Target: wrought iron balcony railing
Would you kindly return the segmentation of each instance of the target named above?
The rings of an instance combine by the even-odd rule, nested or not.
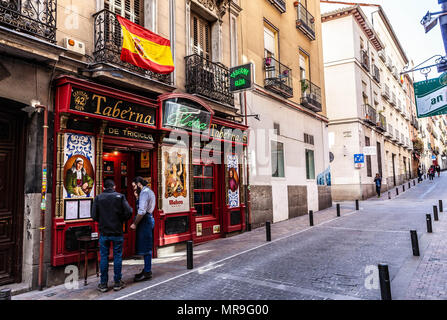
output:
[[[378,52],[379,58],[384,62],[386,62],[386,55],[384,51],[385,50],[382,50]]]
[[[285,0],[269,0],[270,3],[274,6],[282,13],[286,12],[286,5]]]
[[[393,92],[391,96],[390,103],[391,105],[396,106],[396,96],[394,92]]]
[[[387,132],[386,130],[385,134],[387,137],[392,137],[393,135],[393,128],[391,124],[388,124],[387,128]]]
[[[221,64],[215,63],[197,54],[195,54],[185,57],[186,79],[186,92],[193,94],[198,94],[225,104],[233,106],[234,104],[234,95],[229,91],[230,81],[230,76],[229,69],[225,66]]]
[[[315,40],[316,36],[315,35],[315,19],[304,6],[300,3],[296,3],[297,10],[297,14],[296,27],[302,31],[310,40]]]
[[[370,65],[369,56],[366,50],[361,50],[360,56],[361,58],[361,64],[363,68],[367,71],[370,71]]]
[[[386,123],[386,117],[384,115],[380,114],[378,114],[378,120],[376,125],[379,130],[383,132],[386,131],[387,126]]]
[[[368,104],[364,104],[362,107],[363,116],[363,120],[373,125],[376,125],[377,123],[377,115],[376,111],[372,106]]]
[[[372,68],[372,74],[373,78],[376,82],[380,83],[380,72],[378,67],[374,64]]]
[[[29,34],[48,41],[52,43],[56,43],[56,16],[57,0],[0,0],[0,24],[12,29]]]
[[[289,98],[293,97],[292,72],[292,70],[272,57],[264,58],[264,68],[265,72],[264,87],[269,90],[278,94],[286,98]]]
[[[122,35],[121,26],[116,18],[116,14],[106,9],[104,9],[94,14],[94,47],[93,56],[96,63],[109,63],[123,68],[141,75],[150,79],[162,82],[167,84],[171,84],[171,74],[158,74],[148,70],[135,66],[120,59],[122,44]]]
[[[322,110],[321,95],[321,88],[316,85],[308,80],[301,80],[301,103],[303,106],[316,112],[321,112]]]
[[[390,92],[389,88],[387,84],[386,83],[382,89],[382,95],[388,102],[390,99]]]
[[[396,128],[393,135],[393,141],[394,141],[398,142],[399,140],[400,134],[399,136],[399,132]]]

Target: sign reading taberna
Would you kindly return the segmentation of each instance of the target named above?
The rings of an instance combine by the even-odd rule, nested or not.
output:
[[[173,128],[182,129],[188,131],[202,132],[209,129],[211,120],[211,115],[208,111],[201,109],[196,108],[188,104],[178,103],[170,100],[166,100],[163,104],[162,114],[162,126],[166,128]]]
[[[253,87],[253,63],[247,64],[231,68],[230,69],[230,91],[232,93],[250,89]]]
[[[417,82],[414,85],[415,96],[416,100],[417,114],[419,118],[424,117],[429,117],[443,114],[447,114],[447,73],[443,73],[439,78],[437,78],[425,81]]]

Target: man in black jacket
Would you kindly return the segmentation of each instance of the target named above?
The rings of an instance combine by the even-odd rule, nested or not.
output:
[[[92,218],[99,223],[99,228],[100,236],[99,240],[100,250],[100,261],[101,279],[97,289],[102,292],[108,291],[108,258],[111,241],[113,244],[114,268],[114,290],[117,291],[123,288],[126,284],[121,280],[122,260],[123,234],[123,223],[131,218],[133,210],[128,203],[124,195],[115,191],[115,182],[109,179],[104,182],[105,189],[103,193],[95,197],[92,208]]]

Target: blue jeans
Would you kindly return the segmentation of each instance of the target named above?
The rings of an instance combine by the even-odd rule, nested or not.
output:
[[[122,277],[121,270],[122,272],[122,256],[123,240],[123,236],[105,236],[101,235],[99,240],[100,252],[100,267],[101,275],[100,280],[102,284],[107,284],[108,280],[108,269],[109,265],[108,262],[108,258],[110,247],[111,241],[113,244],[114,272],[114,281],[119,282]]]

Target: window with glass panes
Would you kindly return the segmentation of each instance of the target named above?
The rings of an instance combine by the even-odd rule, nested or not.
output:
[[[197,164],[193,165],[194,191],[194,205],[197,212],[197,216],[206,216],[213,215],[214,199],[215,195],[214,182],[214,176],[215,174],[214,165]]]

